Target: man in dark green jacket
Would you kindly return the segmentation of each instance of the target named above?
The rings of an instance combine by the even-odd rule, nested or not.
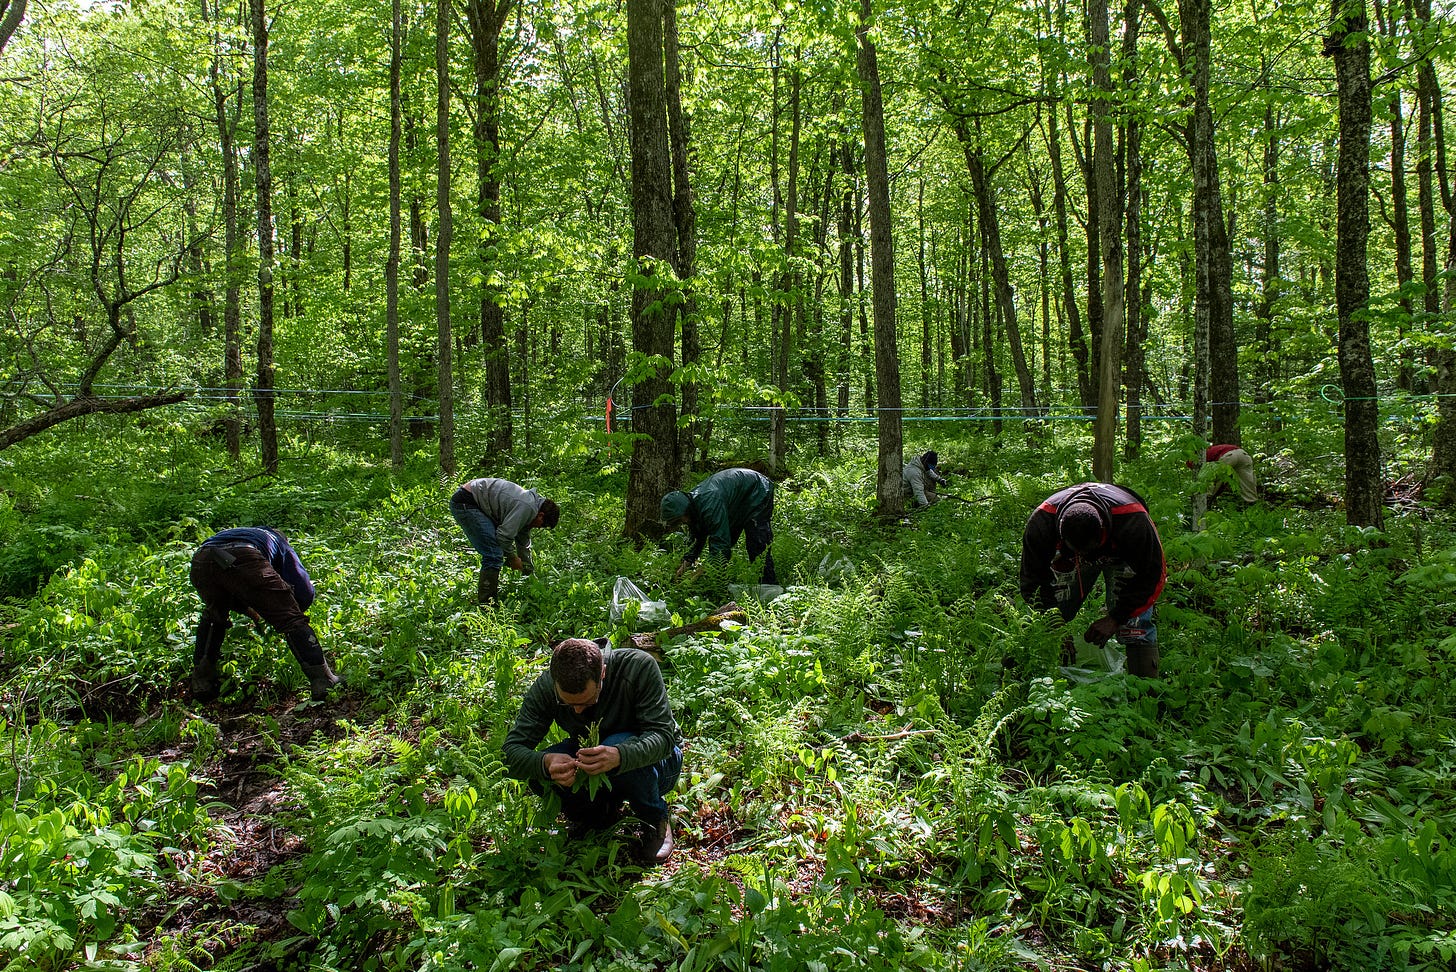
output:
[[[675,579],[697,560],[706,544],[712,557],[726,563],[740,534],[744,535],[749,561],[754,561],[760,553],[764,553],[763,584],[778,584],[771,552],[773,534],[771,522],[774,507],[773,484],[766,476],[747,468],[730,468],[711,475],[690,492],[672,491],[661,499],[661,518],[670,530],[686,523],[692,545],[675,573]]]
[[[623,801],[629,801],[633,814],[648,825],[642,849],[647,862],[663,863],[672,855],[673,841],[670,813],[664,796],[676,785],[682,766],[681,736],[670,707],[659,665],[649,654],[634,648],[612,649],[590,640],[573,638],[554,646],[550,667],[528,689],[519,712],[503,746],[502,758],[512,776],[526,781],[539,793],[556,792],[568,821],[568,833],[575,838],[612,825]],[[543,750],[537,749],[554,723],[567,733],[567,739]]]

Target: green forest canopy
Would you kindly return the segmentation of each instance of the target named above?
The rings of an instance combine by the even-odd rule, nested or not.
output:
[[[1283,419],[1340,397],[1335,305],[1337,110],[1327,5],[1229,5],[1213,13],[1207,39],[1213,142],[1195,140],[1199,4],[1134,3],[1113,12],[1112,89],[1094,92],[1082,9],[1048,1],[1006,6],[888,4],[874,12],[888,135],[903,401],[912,410],[994,409],[983,417],[1072,416],[1096,403],[1101,305],[1089,105],[1112,100],[1124,234],[1140,265],[1129,310],[1122,399],[1140,419],[1194,414],[1194,432],[1237,402],[1226,436],[1268,437]],[[0,56],[7,96],[0,117],[0,321],[4,356],[0,427],[14,430],[79,396],[120,407],[163,404],[177,390],[224,420],[240,386],[256,383],[259,300],[254,32],[247,9],[209,4],[34,4]],[[451,407],[503,447],[512,426],[582,407],[599,412],[609,390],[644,374],[630,337],[632,227],[624,10],[618,6],[469,2],[453,10],[447,40],[453,245],[447,270],[453,352]],[[676,10],[696,252],[685,304],[696,336],[671,361],[698,415],[772,403],[855,411],[876,405],[853,28],[861,12],[847,5],[768,7],[730,3]],[[390,9],[333,2],[268,8],[267,102],[277,311],[267,363],[282,420],[323,413],[388,425],[385,271],[389,261]],[[1451,83],[1451,21],[1420,3],[1373,10],[1368,313],[1382,412],[1414,420],[1407,462],[1425,463],[1450,344],[1451,185],[1441,96]],[[434,10],[407,5],[401,11],[399,360],[403,414],[431,419],[440,409],[434,251],[438,227]],[[1192,156],[1211,146],[1226,254],[1198,234]],[[1213,311],[1212,356],[1197,311],[1206,294]],[[1220,301],[1228,305],[1232,343],[1217,329]]]

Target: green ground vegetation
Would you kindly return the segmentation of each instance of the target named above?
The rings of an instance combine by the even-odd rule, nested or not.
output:
[[[1284,498],[1249,510],[1216,507],[1196,534],[1184,519],[1194,485],[1176,442],[1165,442],[1119,476],[1148,496],[1171,569],[1160,612],[1164,677],[1150,682],[1107,673],[1097,651],[1084,645],[1077,670],[1057,667],[1060,633],[1015,594],[1020,531],[1032,506],[1079,471],[1086,443],[1062,430],[1035,443],[935,436],[956,495],[902,525],[873,517],[873,449],[847,441],[823,462],[803,455],[779,487],[776,557],[790,590],[769,606],[746,600],[747,624],[666,644],[664,672],[687,742],[684,778],[674,798],[679,850],[670,867],[643,871],[622,839],[568,843],[525,786],[505,776],[498,750],[521,693],[558,637],[612,633],[606,605],[619,574],[665,599],[678,622],[703,617],[750,575],[740,552],[726,574],[670,587],[682,539],[638,550],[619,540],[626,452],[561,447],[548,460],[486,470],[539,486],[563,506],[561,528],[539,534],[536,576],[508,581],[500,608],[473,607],[475,559],[453,522],[427,452],[401,475],[345,449],[295,441],[279,478],[249,477],[209,442],[175,428],[94,425],[0,457],[0,585],[4,585],[0,806],[0,955],[9,970],[114,969],[532,970],[1129,969],[1449,969],[1456,954],[1456,730],[1452,702],[1456,539],[1448,516],[1394,512],[1384,533],[1350,529],[1324,498],[1339,470],[1266,458],[1265,475]],[[192,549],[216,528],[256,522],[287,531],[320,588],[311,619],[350,687],[339,703],[312,704],[282,641],[239,623],[227,639],[221,703],[199,708],[184,698],[197,600],[186,579]]]

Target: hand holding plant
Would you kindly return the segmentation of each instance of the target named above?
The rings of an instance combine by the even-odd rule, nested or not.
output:
[[[573,790],[579,790],[584,782],[590,798],[594,799],[602,787],[611,788],[611,780],[605,775],[620,764],[620,754],[617,747],[600,745],[600,721],[591,723],[583,740],[584,745],[578,751],[575,762],[576,767],[580,769],[584,775],[578,775],[573,785]]]

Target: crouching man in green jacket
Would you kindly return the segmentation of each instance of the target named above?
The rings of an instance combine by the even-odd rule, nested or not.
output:
[[[512,776],[527,781],[538,794],[556,793],[568,820],[568,837],[578,838],[613,825],[624,800],[629,803],[632,813],[646,824],[641,853],[648,864],[668,861],[674,848],[671,816],[665,797],[676,784],[682,768],[681,735],[668,702],[664,682],[656,660],[635,648],[611,649],[591,640],[572,638],[555,645],[548,669],[530,686],[503,747],[503,759]],[[555,722],[569,738],[543,750],[537,749]]]
[[[728,560],[740,534],[744,535],[749,562],[754,561],[760,553],[764,554],[762,584],[778,585],[771,549],[773,534],[771,521],[774,507],[773,484],[766,476],[747,468],[730,468],[711,475],[690,492],[673,491],[661,498],[660,517],[669,530],[685,524],[691,540],[691,547],[674,575],[676,580],[699,558],[705,545],[714,559],[724,562]]]

